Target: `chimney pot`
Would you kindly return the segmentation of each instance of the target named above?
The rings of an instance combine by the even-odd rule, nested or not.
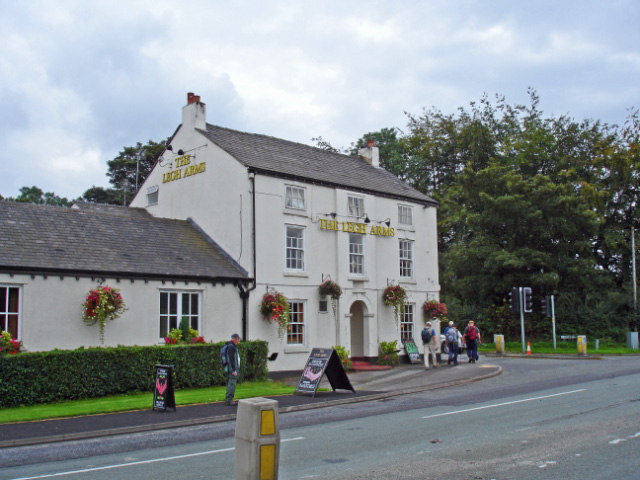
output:
[[[189,92],[187,95],[187,104],[190,104],[196,102],[200,103],[200,96],[193,94],[195,93]]]
[[[370,147],[374,146],[374,141],[373,139],[369,139],[368,142],[368,146]]]

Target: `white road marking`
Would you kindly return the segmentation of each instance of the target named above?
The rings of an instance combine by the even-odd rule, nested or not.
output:
[[[235,448],[233,447],[221,449],[201,452],[176,456],[160,458],[121,464],[110,465],[99,467],[70,471],[31,477],[24,477],[12,479],[13,480],[32,480],[65,476],[91,472],[107,470],[154,463],[174,460],[227,452],[235,450]],[[288,439],[282,439],[280,443],[291,441],[304,440],[304,437],[296,437]]]
[[[611,441],[610,441],[607,443],[614,445],[616,445],[622,442],[624,442],[627,440],[625,439],[616,439]]]
[[[432,418],[451,415],[455,414],[475,411],[509,405],[542,399],[558,396],[571,394],[586,391],[586,388],[577,390],[555,394],[537,397],[514,401],[480,407],[439,414],[432,415],[421,417],[424,419]]]

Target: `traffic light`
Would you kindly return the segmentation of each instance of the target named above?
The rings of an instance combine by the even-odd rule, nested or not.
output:
[[[549,296],[545,296],[541,301],[541,308],[542,314],[548,317],[551,317],[550,298]]]
[[[509,295],[509,302],[511,310],[515,313],[519,313],[520,311],[520,296],[519,287],[513,287],[510,292]]]
[[[532,294],[532,289],[529,287],[524,287],[523,289],[524,303],[524,312],[528,313],[533,311]]]

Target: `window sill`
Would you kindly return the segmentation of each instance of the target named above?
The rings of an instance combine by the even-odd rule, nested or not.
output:
[[[285,208],[282,213],[286,215],[298,216],[306,218],[308,217],[306,210],[302,210],[290,209]]]
[[[282,274],[286,277],[291,277],[308,278],[309,276],[309,274],[305,272],[286,271]]]
[[[349,281],[356,282],[368,282],[369,280],[369,278],[364,276],[349,276],[348,279]]]
[[[399,283],[404,284],[408,284],[417,285],[417,280],[412,278],[400,278]]]
[[[293,354],[308,353],[312,350],[307,346],[300,345],[302,346],[286,346],[284,352],[286,354]]]
[[[397,230],[405,231],[414,232],[416,231],[415,226],[411,225],[398,225],[397,228]]]

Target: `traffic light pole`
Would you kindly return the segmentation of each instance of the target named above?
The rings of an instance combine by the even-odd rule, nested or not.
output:
[[[554,296],[552,295],[551,294],[550,299],[551,315],[552,319],[553,335],[553,343],[554,351],[556,351],[556,328],[555,319],[554,300]]]
[[[522,349],[522,353],[524,354],[526,353],[525,344],[525,339],[524,316],[524,309],[525,305],[524,304],[523,293],[524,287],[518,287],[518,294],[519,298],[521,327]]]

